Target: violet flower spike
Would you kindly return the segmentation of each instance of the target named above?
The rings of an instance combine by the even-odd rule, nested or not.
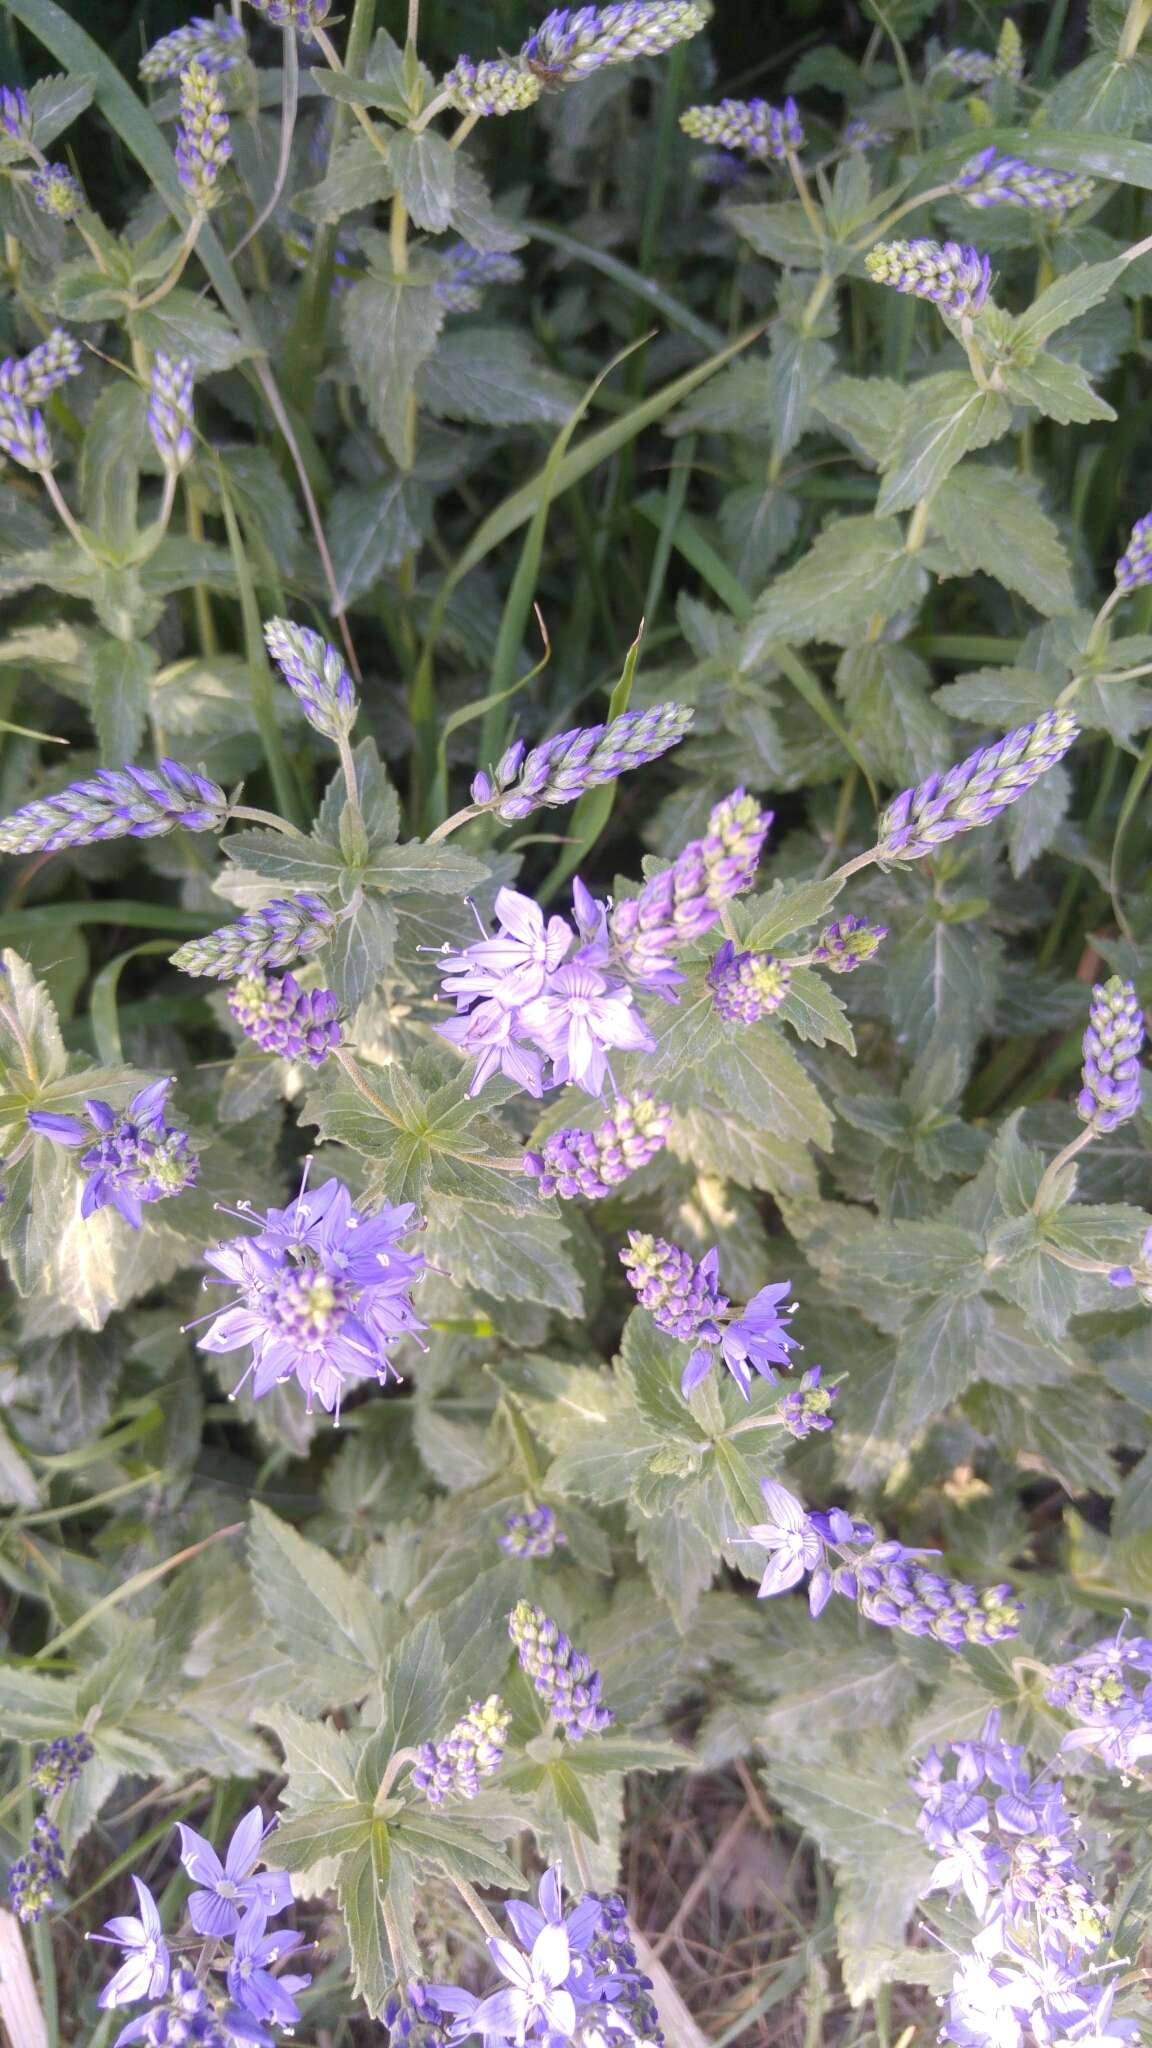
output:
[[[196,58],[179,74],[180,108],[175,154],[177,174],[197,214],[207,213],[219,198],[219,181],[223,169],[232,154],[228,118],[221,93],[211,72]]]
[[[240,22],[232,19],[210,20],[204,17],[192,17],[188,22],[162,37],[153,45],[139,64],[138,75],[146,83],[156,83],[179,74],[191,61],[196,60],[208,72],[222,72],[233,68],[245,53],[246,39]]]
[[[441,83],[439,90],[456,110],[466,116],[503,116],[523,110],[539,99],[543,88],[540,79],[517,63],[506,59],[493,59],[476,63],[466,55],[461,55]]]
[[[1114,974],[1106,983],[1093,987],[1088,1023],[1083,1042],[1082,1086],[1077,1101],[1077,1113],[1095,1132],[1110,1133],[1139,1112],[1141,1104],[1141,1074],[1139,1058],[1145,1037],[1143,1010],[1133,984]]]
[[[738,151],[757,161],[786,162],[788,155],[803,149],[805,138],[795,100],[789,96],[780,109],[757,97],[747,101],[727,99],[716,104],[691,106],[680,115],[680,127],[689,137],[728,151]]]
[[[1115,565],[1115,581],[1120,590],[1126,593],[1152,582],[1152,512],[1144,515],[1133,526],[1126,549]]]
[[[316,950],[330,937],[337,917],[325,900],[311,892],[302,892],[292,897],[272,900],[259,909],[248,912],[233,924],[218,928],[204,937],[188,941],[171,956],[171,963],[190,975],[229,979],[245,974],[257,974],[271,967],[282,967],[298,957]],[[3,850],[3,829],[0,825],[0,850]]]
[[[981,748],[943,774],[932,774],[922,783],[899,794],[885,810],[879,822],[877,855],[881,861],[920,859],[952,837],[990,822],[1021,796],[1065,755],[1079,735],[1079,728],[1069,711],[1053,709],[1030,724],[1014,729],[993,745]]]
[[[879,243],[865,256],[865,268],[873,281],[936,304],[942,313],[957,318],[977,313],[986,302],[991,281],[991,259],[970,246],[951,241],[941,244],[926,238]]]
[[[350,674],[340,653],[312,629],[281,618],[273,618],[264,625],[264,638],[269,651],[313,728],[337,744],[347,737],[358,715],[358,701]]]
[[[592,5],[556,8],[528,38],[520,53],[520,64],[552,88],[577,82],[601,68],[660,54],[695,35],[704,27],[712,11],[708,0],[617,0],[603,8]]]

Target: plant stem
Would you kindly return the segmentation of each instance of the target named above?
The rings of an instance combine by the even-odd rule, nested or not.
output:
[[[803,167],[796,152],[790,149],[786,154],[787,163],[801,206],[817,240],[823,242],[827,239],[825,226],[821,215],[813,200]]]
[[[40,474],[46,491],[54,508],[72,539],[90,560],[96,561],[100,559],[86,539],[65,500],[53,473],[43,469]]]
[[[376,1091],[367,1080],[353,1055],[346,1046],[336,1046],[332,1054],[359,1094],[381,1115],[397,1129],[407,1129],[402,1120],[385,1100]]]
[[[283,67],[284,89],[282,98],[279,155],[272,190],[266,203],[239,241],[229,253],[229,260],[233,262],[255,237],[274,213],[286,185],[289,169],[299,101],[299,59],[296,35],[292,27],[286,26],[283,33]]]
[[[860,253],[873,246],[886,235],[887,231],[906,214],[938,198],[950,196],[955,188],[946,184],[928,188],[922,192],[911,195],[894,208],[884,219],[870,228],[867,235],[849,245],[854,253]]]
[[[193,217],[170,270],[157,286],[142,299],[134,301],[128,309],[132,314],[149,308],[163,299],[177,284],[191,255],[205,218],[203,211],[198,211]]]
[[[1050,1161],[1041,1178],[1031,1205],[1033,1213],[1039,1215],[1045,1206],[1046,1200],[1063,1169],[1090,1143],[1097,1134],[1092,1125],[1088,1125]]]
[[[462,1877],[453,1875],[452,1881],[458,1893],[487,1937],[499,1940],[503,1938],[499,1926],[470,1883]]]
[[[307,835],[296,826],[278,815],[261,808],[235,804],[229,807],[228,820],[241,819],[262,824],[298,841],[306,840]]]
[[[1117,48],[1117,59],[1121,64],[1133,60],[1152,15],[1152,0],[1130,0],[1128,11]]]
[[[874,846],[835,870],[829,880],[844,880],[854,873],[875,862],[880,854],[880,846]]]
[[[445,839],[452,832],[472,818],[481,814],[485,806],[477,805],[468,805],[439,824],[425,836],[425,844],[431,844]]]

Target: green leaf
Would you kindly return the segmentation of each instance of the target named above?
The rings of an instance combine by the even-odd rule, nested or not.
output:
[[[99,740],[102,766],[119,767],[135,759],[149,717],[151,684],[158,668],[157,656],[149,643],[104,639],[95,652],[92,664],[91,703],[93,723]]]
[[[792,882],[774,881],[768,891],[737,902],[733,907],[743,945],[753,950],[773,950],[784,941],[822,921],[836,900],[843,886],[841,881],[831,879],[820,881]]]
[[[447,1671],[439,1622],[431,1614],[418,1621],[387,1660],[382,1679],[386,1708],[381,1724],[381,1739],[391,1751],[432,1739],[439,1730],[447,1686]]]
[[[33,136],[38,150],[45,151],[91,104],[94,95],[95,81],[91,75],[54,75],[36,80],[28,92],[28,100],[33,119]]]
[[[1111,1532],[1114,1538],[1122,1541],[1142,1534],[1152,1527],[1152,1452],[1146,1452],[1135,1467],[1128,1473],[1115,1497],[1111,1523]]]
[[[812,335],[781,326],[773,332],[770,363],[769,405],[775,453],[780,456],[790,452],[806,429],[821,386],[835,363],[834,352],[827,343]]]
[[[285,1799],[291,1810],[307,1809],[326,1801],[356,1801],[355,1754],[348,1735],[325,1722],[306,1719],[281,1701],[261,1708],[260,1720],[272,1730],[283,1748],[288,1777]]]
[[[254,1504],[250,1521],[249,1552],[253,1585],[277,1647],[298,1660],[297,1704],[320,1707],[345,1704],[364,1697],[378,1679],[385,1646],[382,1610],[368,1587],[353,1577],[322,1549],[300,1537],[289,1525],[258,1504]]]
[[[252,353],[251,345],[243,339],[218,310],[191,291],[177,286],[156,305],[133,314],[128,322],[131,336],[146,349],[190,358],[198,374],[206,375],[230,369]]]
[[[421,405],[437,417],[492,426],[564,423],[579,395],[575,386],[543,362],[527,338],[517,329],[469,325],[446,334],[420,373],[416,389]]]
[[[119,381],[101,393],[92,410],[85,435],[80,475],[84,520],[112,552],[125,552],[135,540],[139,466],[148,445],[145,429],[146,397],[134,383]]]
[[[571,1317],[580,1315],[583,1305],[583,1282],[569,1254],[566,1226],[545,1214],[513,1214],[478,1201],[464,1201],[433,1193],[427,1203],[428,1229],[424,1248],[430,1263],[441,1264],[457,1279],[498,1300],[538,1302]]]
[[[322,1862],[359,1855],[370,1843],[375,1825],[370,1803],[363,1801],[332,1801],[314,1806],[306,1813],[282,1823],[266,1845],[265,1858],[273,1867],[293,1871],[305,1871]]]
[[[441,233],[451,222],[458,158],[446,139],[431,128],[416,133],[409,129],[401,129],[389,137],[388,165],[395,188],[415,225],[434,233]]]
[[[892,641],[881,640],[848,649],[837,664],[836,683],[868,758],[894,782],[916,782],[950,762],[956,741],[946,718],[928,696],[932,672],[911,650]]]
[[[349,605],[373,587],[385,570],[396,568],[419,545],[423,531],[423,496],[409,478],[399,474],[368,484],[344,484],[335,492],[328,508],[327,534],[336,576],[336,585],[342,604]]]
[[[871,620],[887,618],[915,604],[928,584],[924,567],[905,551],[903,528],[893,519],[861,517],[831,520],[806,556],[776,579],[756,605],[744,636],[739,667],[745,672],[767,657],[772,641],[828,641],[844,646],[866,636]]]
[[[966,465],[946,481],[933,502],[931,519],[966,571],[982,570],[1009,588],[1017,591],[1045,615],[1070,613],[1077,608],[1070,563],[1054,524],[1041,509],[1027,480],[996,466]]]
[[[632,1523],[638,1561],[647,1568],[657,1594],[668,1603],[681,1630],[686,1628],[716,1573],[717,1553],[711,1537],[690,1520],[681,1507],[647,1518],[637,1512]]]
[[[964,456],[991,443],[1009,430],[1012,409],[1000,395],[974,388],[969,375],[950,372],[918,381],[907,393],[896,440],[884,465],[884,477],[876,510],[881,515],[910,508],[919,500],[932,494]]]
[[[384,1919],[384,1907],[389,1888],[392,1858],[388,1827],[378,1820],[371,1826],[369,1840],[355,1852],[341,1873],[337,1893],[339,1907],[344,1920],[351,1949],[355,1994],[363,1999],[370,2017],[378,2019],[388,1994],[396,1979],[401,1960],[392,1956]]]
[[[626,1322],[621,1343],[620,1364],[631,1385],[637,1407],[665,1441],[704,1445],[708,1440],[680,1390],[680,1380],[688,1354],[682,1342],[659,1331],[646,1309],[636,1308]]]
[[[319,955],[326,982],[348,1010],[353,1011],[366,999],[393,963],[397,928],[396,912],[377,895],[365,892],[349,915],[343,917]]]
[[[375,146],[363,129],[357,128],[332,149],[323,179],[294,195],[293,205],[310,219],[323,224],[335,224],[346,214],[390,197],[394,189],[389,157]],[[357,82],[341,80],[318,69],[316,78],[325,81],[325,91],[340,83],[354,88]],[[358,103],[365,103],[357,91]]]
[[[1115,420],[1115,410],[1095,392],[1082,368],[1077,364],[1043,352],[1030,365],[1007,368],[1004,373],[1005,394],[1016,402],[1029,405],[1061,424],[1084,424],[1099,420]]]
[[[990,932],[973,924],[933,920],[908,927],[895,945],[888,947],[883,992],[890,1016],[912,1058],[931,1055],[952,1045],[963,1062],[970,1061],[977,1041],[986,1028],[999,983],[999,950]]]
[[[445,314],[429,283],[417,282],[407,275],[402,281],[368,277],[354,284],[343,300],[343,321],[345,338],[357,381],[371,420],[383,436],[391,456],[402,467],[409,465],[408,404],[421,363],[432,353]]]
[[[502,1890],[521,1891],[526,1889],[526,1879],[508,1855],[455,1813],[442,1818],[432,1813],[407,1807],[392,1826],[396,1845],[402,1847],[417,1862],[472,1883],[500,1886]]]
[[[796,201],[770,205],[738,205],[725,208],[722,213],[725,221],[757,254],[787,266],[815,271],[820,268],[823,250],[802,207]]]
[[[950,716],[1007,729],[1034,719],[1053,706],[1067,678],[1060,673],[1048,675],[1024,668],[988,669],[971,671],[935,692],[935,700]]]
[[[556,1761],[547,1766],[548,1781],[562,1816],[591,1841],[599,1842],[599,1832],[595,1816],[587,1795],[572,1765],[566,1762]]]
[[[1058,331],[1104,299],[1127,268],[1126,259],[1122,257],[1099,263],[1080,265],[1049,285],[1014,323],[1013,337],[1015,344],[1038,348]]]
[[[376,853],[365,871],[365,878],[375,888],[390,894],[444,894],[463,897],[487,880],[491,871],[486,864],[458,848],[442,844],[431,845],[414,840]]]
[[[815,409],[847,442],[873,465],[883,465],[900,437],[907,392],[905,387],[895,381],[881,378],[833,377],[822,386],[815,399]]]

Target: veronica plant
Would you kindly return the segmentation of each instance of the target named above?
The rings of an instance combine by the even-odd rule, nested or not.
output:
[[[61,2048],[374,2037],[411,2048],[693,2048],[738,2037],[758,2009],[797,2040],[942,2030],[963,2048],[1042,2048],[1140,2037],[1139,1927],[1149,1870],[1152,1196],[1146,1030],[1152,987],[1152,520],[1140,435],[1150,261],[1147,0],[1054,13],[902,2],[827,21],[786,0],[775,28],[723,0],[472,10],[458,48],[450,9],[260,0],[173,20],[149,49],[117,15],[13,0],[0,105],[4,326],[0,363],[0,1242],[10,1282],[0,1355],[0,1842],[11,1917],[0,1922],[0,2033]],[[767,1815],[802,1882],[736,1907],[681,1861],[698,1831],[707,1870]]]

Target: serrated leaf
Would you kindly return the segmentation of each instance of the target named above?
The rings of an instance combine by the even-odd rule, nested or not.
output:
[[[99,741],[102,766],[119,767],[135,759],[148,719],[150,706],[150,687],[158,665],[155,651],[147,642],[104,639],[92,657],[91,704],[93,723]]]
[[[290,1810],[310,1808],[326,1801],[356,1801],[355,1754],[347,1734],[325,1722],[306,1719],[282,1701],[262,1708],[259,1716],[277,1737],[283,1749],[289,1779],[284,1798]]]
[[[541,360],[526,337],[514,328],[470,326],[446,334],[424,367],[417,382],[420,404],[437,417],[491,426],[562,424],[568,419],[579,396],[575,387]]]
[[[724,208],[723,216],[728,225],[760,255],[782,264],[815,271],[820,267],[824,245],[818,241],[802,207],[796,201],[770,205],[737,205]]]
[[[294,194],[293,204],[308,218],[321,223],[335,224],[346,214],[389,198],[394,188],[388,157],[376,146],[362,129],[358,128],[332,148],[323,180]],[[334,82],[331,75],[318,71],[318,79],[323,79],[327,91]],[[357,94],[360,105],[366,101]],[[356,81],[347,81],[355,89]]]
[[[205,375],[230,369],[253,353],[250,343],[245,341],[218,310],[194,292],[177,286],[156,305],[130,315],[129,327],[134,339],[147,349],[190,359],[199,374]]]
[[[914,383],[906,395],[897,438],[886,461],[877,510],[880,515],[910,508],[920,499],[932,495],[964,456],[998,439],[1011,426],[1011,407],[998,394],[974,388],[969,375],[949,372]]]
[[[884,463],[899,438],[907,394],[905,387],[893,380],[874,378],[832,377],[820,388],[815,401],[815,409],[849,444],[877,466]]]
[[[689,1354],[681,1341],[658,1330],[647,1310],[638,1308],[627,1318],[621,1343],[620,1366],[629,1381],[637,1407],[665,1440],[703,1446],[708,1440],[680,1390],[680,1379]]]
[[[773,950],[785,940],[822,921],[836,900],[843,886],[839,880],[829,880],[796,883],[776,881],[767,892],[752,897],[736,907],[742,944],[751,950]]]
[[[355,1992],[363,1999],[371,2018],[380,2018],[384,2002],[397,1977],[400,1961],[392,1956],[384,1919],[384,1905],[389,1889],[392,1859],[388,1828],[378,1820],[371,1826],[369,1838],[351,1857],[340,1876],[337,1895],[351,1950]]]
[[[807,555],[777,578],[757,604],[744,636],[739,666],[746,671],[770,655],[771,642],[829,641],[844,647],[865,636],[871,619],[889,617],[915,604],[927,586],[927,573],[915,557],[906,553],[902,527],[893,519],[861,517],[832,520],[818,537]]]
[[[433,233],[441,233],[450,223],[454,196],[458,158],[445,137],[430,128],[418,133],[404,127],[389,136],[388,167],[397,193],[404,203],[414,224]]]
[[[1014,366],[1004,371],[1004,389],[1007,396],[1019,403],[1027,404],[1061,424],[1084,424],[1099,420],[1115,420],[1115,410],[1096,393],[1080,365],[1043,351],[1029,366]]]
[[[1080,265],[1051,283],[1014,323],[1014,338],[1017,344],[1036,347],[1105,298],[1127,268],[1126,259],[1122,257],[1100,263]]]
[[[368,484],[344,484],[335,492],[328,509],[326,529],[335,572],[337,593],[345,606],[368,591],[385,570],[396,568],[421,542],[423,527],[423,496],[408,477],[399,474]]]
[[[378,894],[365,892],[349,914],[341,918],[332,935],[319,954],[325,981],[348,1011],[355,1011],[393,964],[397,929],[397,913]]]
[[[455,847],[428,844],[415,840],[379,851],[365,870],[365,878],[375,888],[389,894],[433,893],[464,896],[487,880],[491,871],[485,863]]]
[[[910,649],[882,639],[848,649],[837,664],[836,685],[850,713],[853,729],[859,732],[866,757],[894,782],[916,782],[946,765],[954,753],[955,739],[947,720],[928,695],[932,672]]]
[[[386,1705],[381,1724],[381,1738],[392,1751],[433,1739],[439,1728],[447,1686],[447,1671],[439,1623],[435,1616],[423,1616],[405,1636],[385,1664],[382,1682]]]
[[[423,1247],[430,1263],[440,1264],[457,1279],[498,1300],[538,1302],[571,1317],[580,1314],[583,1304],[583,1282],[567,1250],[567,1232],[562,1222],[543,1214],[520,1215],[477,1201],[465,1201],[432,1192],[427,1201],[427,1232]]]
[[[1045,615],[1067,614],[1077,608],[1070,564],[1054,524],[1041,509],[1027,480],[997,466],[972,464],[960,468],[943,486],[932,503],[932,520],[966,571],[981,569],[1010,589],[1016,590]]]
[[[547,1780],[562,1816],[592,1842],[599,1842],[599,1832],[594,1812],[577,1774],[569,1763],[557,1761],[547,1766]]]
[[[444,310],[428,283],[367,277],[351,287],[343,302],[344,333],[357,381],[371,419],[384,438],[390,454],[403,467],[408,463],[408,403],[419,367],[432,352],[443,322]]]
[[[505,1853],[457,1815],[443,1817],[407,1808],[394,1824],[393,1830],[397,1847],[402,1847],[417,1861],[473,1883],[500,1886],[502,1890],[520,1891],[526,1889],[526,1881],[518,1868]]]
[[[382,1611],[370,1589],[352,1576],[323,1550],[298,1535],[291,1527],[259,1504],[253,1505],[249,1539],[250,1566],[255,1590],[277,1647],[299,1659],[298,1704],[341,1705],[364,1697],[378,1678],[386,1642]]]
[[[371,1805],[363,1801],[333,1801],[317,1805],[306,1813],[283,1823],[269,1839],[265,1849],[265,1858],[272,1867],[292,1871],[305,1871],[319,1863],[360,1854],[371,1840],[374,1824]]]

